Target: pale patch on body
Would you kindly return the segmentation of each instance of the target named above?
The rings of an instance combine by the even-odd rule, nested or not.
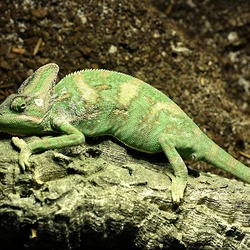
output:
[[[183,116],[183,112],[181,108],[180,108],[174,103],[168,103],[167,106],[167,108],[170,114],[171,115],[175,117],[180,117],[180,115]]]
[[[79,94],[82,98],[88,102],[93,103],[91,104],[96,104],[98,101],[98,94],[94,89],[94,88],[88,85],[84,80],[81,74],[74,74],[76,75],[72,75],[74,79],[77,83],[77,85],[75,87],[76,90],[76,87]]]
[[[141,84],[141,82],[136,79],[128,82],[122,83],[124,84],[119,85],[118,94],[118,102],[122,105],[126,107],[130,105],[131,101],[138,96],[139,88]]]
[[[221,149],[219,147],[215,147],[213,146],[209,148],[210,152],[208,153],[214,157],[215,157],[219,154],[218,153]]]
[[[64,87],[60,93],[60,95],[56,95],[55,97],[55,101],[57,102],[61,102],[70,98],[71,97],[71,93],[67,92],[66,88]]]
[[[142,121],[144,127],[145,126],[153,125],[155,126],[156,124],[160,124],[159,116],[165,113],[164,112],[165,110],[166,112],[168,103],[166,102],[155,102],[154,104],[151,102],[152,105],[150,109],[149,110],[148,114],[146,115]],[[148,97],[147,100],[149,99]]]
[[[157,102],[152,108],[150,114],[148,115],[153,116],[157,114],[163,110],[166,110],[168,103],[166,102]]]

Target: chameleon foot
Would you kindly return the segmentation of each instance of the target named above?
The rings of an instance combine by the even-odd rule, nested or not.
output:
[[[172,179],[172,196],[173,202],[178,203],[183,199],[184,193],[186,186],[186,181],[183,180],[183,179],[175,177],[176,178]]]
[[[186,183],[187,183],[184,179],[176,177],[175,177],[173,178],[172,179],[172,196],[173,202],[178,203],[182,200],[184,196],[184,192],[186,187]]]
[[[32,153],[28,146],[24,140],[20,139],[17,137],[12,137],[12,141],[16,147],[18,147],[20,149],[19,160],[19,164],[23,172],[24,170],[25,172],[26,166],[28,167],[30,166],[29,159],[29,158]]]
[[[172,184],[171,190],[172,194],[172,199],[174,203],[180,203],[184,196],[184,192],[186,187],[187,181],[185,179],[178,177],[174,176],[172,173],[166,172],[167,175],[171,178]]]

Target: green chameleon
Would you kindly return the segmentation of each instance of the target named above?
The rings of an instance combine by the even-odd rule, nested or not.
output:
[[[41,67],[23,82],[18,90],[18,94],[11,94],[0,106],[0,131],[20,136],[39,135],[48,135],[52,134],[58,136],[35,140],[27,144],[24,140],[15,137],[11,138],[13,142],[20,150],[19,163],[23,171],[29,164],[29,158],[31,154],[46,150],[78,145],[85,142],[85,136],[111,135],[130,147],[140,151],[151,153],[164,152],[170,163],[175,174],[171,175],[172,183],[172,200],[178,203],[183,197],[187,182],[187,168],[182,158],[188,158],[205,161],[232,174],[246,182],[250,183],[250,168],[240,163],[207,137],[189,117],[170,99],[160,91],[138,79],[128,75],[116,72],[104,70],[83,70],[67,75],[55,86],[57,76],[59,68],[56,64],[51,63]]]

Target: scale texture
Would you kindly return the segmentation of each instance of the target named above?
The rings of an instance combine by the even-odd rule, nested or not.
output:
[[[29,165],[29,158],[31,154],[46,150],[78,145],[85,142],[85,136],[95,137],[102,135],[111,135],[130,147],[143,152],[152,153],[163,151],[168,159],[173,169],[173,174],[167,173],[172,179],[172,200],[178,203],[183,197],[187,181],[187,170],[183,158],[206,161],[232,174],[246,182],[250,183],[250,169],[232,157],[206,136],[190,118],[169,98],[161,92],[141,80],[125,74],[104,70],[85,70],[66,75],[55,87],[55,82],[59,69],[56,64],[51,63],[41,67],[30,76],[20,87],[17,94],[10,95],[0,107],[0,131],[18,135],[59,135],[41,140],[37,140],[27,143],[22,139],[13,136],[13,142],[20,150],[19,163],[23,170]]]

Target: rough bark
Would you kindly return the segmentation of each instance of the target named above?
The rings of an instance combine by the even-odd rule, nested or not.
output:
[[[231,180],[211,174],[202,174],[198,177],[189,177],[184,200],[180,205],[173,204],[171,200],[170,187],[171,183],[164,171],[171,171],[163,154],[155,155],[146,155],[127,148],[106,138],[81,146],[55,151],[49,151],[31,156],[32,167],[22,174],[17,164],[18,152],[13,149],[9,139],[1,140],[0,145],[0,179],[0,249],[134,249],[243,249],[250,249],[250,186],[239,181]]]

